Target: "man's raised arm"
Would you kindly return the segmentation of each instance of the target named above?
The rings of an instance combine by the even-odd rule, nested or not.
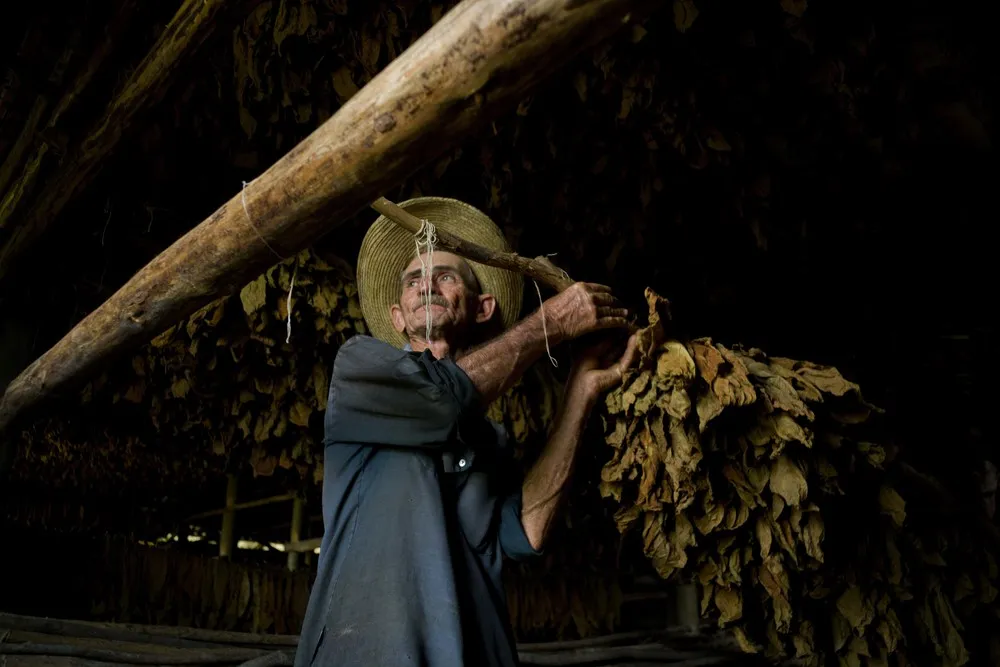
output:
[[[578,283],[544,302],[544,325],[541,311],[537,311],[523,320],[499,337],[458,359],[457,364],[468,376],[479,393],[483,405],[488,405],[513,385],[546,350],[546,334],[550,346],[602,329],[623,328],[627,326],[627,311],[615,300],[609,287],[588,283]]]

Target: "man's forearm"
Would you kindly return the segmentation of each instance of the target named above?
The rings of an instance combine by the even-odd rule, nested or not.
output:
[[[536,312],[523,320],[499,337],[458,359],[456,363],[468,376],[480,394],[484,405],[488,405],[514,384],[541,355],[545,350],[545,334],[540,314]],[[549,344],[554,345],[558,342],[550,331]]]
[[[541,549],[564,496],[573,470],[578,446],[580,442],[594,401],[570,381],[564,405],[548,441],[537,460],[527,474],[522,487],[522,506],[521,521],[532,548]]]

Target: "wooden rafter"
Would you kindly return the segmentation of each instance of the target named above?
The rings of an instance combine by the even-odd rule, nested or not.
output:
[[[11,203],[5,201],[0,213],[0,228],[10,227],[11,235],[0,249],[0,281],[8,274],[15,260],[41,237],[70,201],[92,181],[136,118],[162,98],[183,62],[194,54],[209,37],[225,4],[225,0],[185,0],[146,56],[133,73],[122,90],[112,101],[76,151],[62,163],[54,175],[43,187],[30,210],[21,215],[14,215],[17,210],[25,211],[21,198]],[[38,165],[30,162],[25,166],[26,178],[37,178]]]
[[[217,297],[234,292],[274,262],[277,255],[288,256],[308,246],[425,163],[520,100],[525,93],[585,47],[616,32],[643,3],[639,0],[464,0],[352,98],[336,114],[216,212],[160,254],[10,384],[0,403],[0,433],[24,412],[91,375],[118,354],[130,351]]]

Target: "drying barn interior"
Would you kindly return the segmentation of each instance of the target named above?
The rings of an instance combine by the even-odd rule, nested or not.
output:
[[[783,0],[560,1],[132,0],[37,1],[6,6],[0,25],[0,508],[0,664],[25,667],[120,664],[290,664],[313,583],[323,534],[324,419],[334,358],[347,339],[369,333],[359,299],[355,265],[378,198],[456,197],[489,215],[521,258],[545,257],[574,279],[608,285],[634,315],[643,347],[637,363],[594,409],[581,444],[569,495],[542,557],[504,569],[507,606],[523,665],[626,664],[1000,665],[1000,534],[995,521],[998,345],[993,296],[996,167],[992,143],[997,92],[997,43],[984,6],[972,2]],[[559,411],[571,358],[562,348],[543,358],[487,411],[508,430],[523,469],[535,461]],[[523,314],[534,312],[553,289],[525,280]]]

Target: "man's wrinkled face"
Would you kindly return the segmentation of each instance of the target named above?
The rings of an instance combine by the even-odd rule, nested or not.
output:
[[[495,306],[494,296],[481,294],[474,274],[464,259],[451,253],[439,251],[433,253],[433,269],[426,279],[423,275],[421,260],[430,267],[430,259],[427,254],[414,259],[402,273],[399,302],[390,308],[394,327],[411,339],[445,340],[454,343],[468,341],[476,325],[488,321],[492,316]],[[426,311],[429,307],[431,316],[431,328],[429,337],[426,330]]]

